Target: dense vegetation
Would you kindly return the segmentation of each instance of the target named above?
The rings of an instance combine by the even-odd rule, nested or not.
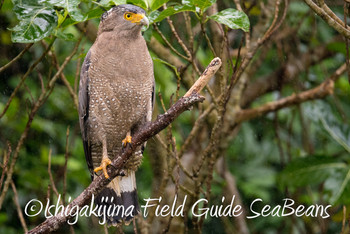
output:
[[[350,69],[348,65],[350,31],[345,23],[350,9],[347,1],[299,0],[186,0],[180,1],[158,0],[132,0],[127,2],[138,5],[147,10],[151,24],[144,34],[154,62],[156,85],[156,104],[153,118],[164,112],[186,92],[214,57],[220,57],[223,64],[202,94],[207,100],[185,112],[161,133],[149,140],[142,165],[136,174],[140,204],[145,205],[148,198],[162,198],[162,205],[172,205],[176,194],[178,207],[185,201],[183,216],[155,216],[155,210],[150,210],[147,217],[139,218],[136,225],[139,233],[177,232],[237,233],[348,233],[350,213],[350,129],[349,125],[350,107]],[[82,60],[95,39],[100,15],[111,7],[127,1],[123,0],[80,1],[76,0],[2,0],[0,4],[0,141],[0,233],[18,233],[30,230],[45,220],[44,212],[29,218],[26,206],[31,199],[38,199],[45,207],[47,199],[54,205],[59,197],[66,205],[91,183],[84,156],[77,115],[79,74]],[[106,231],[95,217],[79,217],[77,224],[61,226],[58,232],[97,233]],[[234,199],[233,207],[243,207],[236,217],[225,215],[216,218],[213,213],[198,217],[193,214],[203,213],[205,208],[223,206],[222,211]],[[192,210],[193,205],[201,199],[209,200],[208,204],[202,202]],[[131,225],[123,228],[124,232],[135,232]],[[122,231],[111,227],[108,232]]]

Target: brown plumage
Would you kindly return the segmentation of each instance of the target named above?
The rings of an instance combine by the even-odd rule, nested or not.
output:
[[[133,134],[138,128],[151,119],[154,95],[154,85],[153,64],[144,39],[141,34],[141,27],[149,23],[144,10],[138,7],[130,5],[119,5],[104,13],[101,18],[97,38],[87,54],[82,66],[79,93],[79,111],[80,123],[86,160],[93,179],[95,173],[100,174],[102,170],[108,178],[105,169],[113,158],[117,157],[123,149],[122,141],[128,136]],[[135,173],[141,162],[143,148],[139,148],[129,161],[124,169],[126,176],[115,178],[97,197],[95,201],[97,205],[124,205],[124,210],[133,208],[131,212],[120,212],[107,217],[107,223],[114,225],[122,222],[129,223],[139,211],[139,207],[137,201]]]

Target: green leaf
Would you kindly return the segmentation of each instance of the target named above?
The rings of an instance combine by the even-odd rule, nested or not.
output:
[[[227,26],[232,29],[241,29],[248,33],[250,26],[249,18],[244,12],[231,8],[218,12],[217,14],[215,14],[208,17],[208,18],[216,21]]]
[[[47,6],[43,5],[35,5],[35,1],[30,1],[26,2],[27,4],[21,4],[21,2],[14,0],[14,6],[13,10],[20,21],[18,25],[11,29],[12,33],[12,41],[20,43],[29,43],[38,41],[50,35],[51,33],[57,25],[58,19],[55,10]],[[27,5],[28,3],[32,3],[34,5]]]
[[[350,173],[350,169],[348,166],[347,170],[343,170],[338,172],[338,173],[333,174],[325,183],[324,188],[330,192],[330,195],[329,200],[331,204],[333,204],[338,201],[344,203],[349,204],[349,196],[350,190],[349,192]]]
[[[316,102],[316,104],[306,110],[306,114],[310,117],[309,118],[317,124],[321,123],[328,135],[340,145],[350,154],[350,126],[339,121],[333,113],[332,109],[327,105],[321,102]]]
[[[148,9],[148,2],[145,0],[128,0],[127,2],[134,5],[138,6],[146,10]]]
[[[156,10],[161,7],[161,6],[169,1],[170,0],[153,0],[153,2],[152,0],[150,4],[149,4],[152,11]]]
[[[279,178],[280,182],[283,187],[293,188],[297,188],[301,186],[312,185],[318,184],[323,182],[333,174],[336,169],[341,169],[343,170],[347,168],[347,164],[340,162],[336,159],[324,156],[309,156],[304,158],[299,158],[293,161],[284,169]]]
[[[88,20],[96,18],[100,18],[101,16],[104,12],[104,10],[100,8],[96,8],[88,12],[87,17],[86,21],[87,20]],[[69,18],[67,19],[62,23],[61,27],[64,28],[75,24],[79,22],[72,20],[74,19]]]
[[[58,38],[62,39],[66,41],[76,41],[76,39],[73,34],[69,33],[66,33],[61,30],[55,30],[54,35]]]
[[[45,0],[44,2],[48,3],[46,4],[51,4],[52,6],[61,7],[65,9],[68,13],[71,18],[75,21],[80,22],[85,21],[87,17],[83,15],[79,8],[80,1],[78,0]]]
[[[103,7],[109,7],[113,1],[111,0],[102,0],[98,2],[95,3]]]
[[[185,5],[179,5],[175,6],[169,7],[161,12],[157,11],[153,11],[149,16],[149,18],[150,24],[162,21],[164,19],[172,15],[179,13],[179,12],[190,11],[196,12],[196,8],[195,6]]]
[[[180,73],[179,75],[177,67],[167,62],[166,61],[156,57],[152,56],[152,60],[155,62],[163,63],[164,64],[173,69],[177,77],[180,77]]]
[[[350,153],[350,131],[349,126],[345,125],[341,126],[331,122],[325,118],[320,118],[321,122],[326,131],[327,131],[332,138],[342,146],[343,146],[346,151]],[[345,131],[348,133],[347,135],[345,132]]]
[[[112,2],[116,5],[126,4],[127,2],[127,0],[112,0]]]
[[[185,0],[183,3],[185,2],[185,4],[192,5],[201,9],[203,12],[213,4],[217,1],[215,0],[191,0],[189,1]]]

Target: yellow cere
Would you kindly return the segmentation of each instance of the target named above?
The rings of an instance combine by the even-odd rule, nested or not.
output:
[[[124,19],[125,19],[132,22],[132,23],[136,23],[139,24],[142,19],[143,19],[145,15],[143,14],[138,14],[130,12],[126,12],[125,14],[124,12]]]

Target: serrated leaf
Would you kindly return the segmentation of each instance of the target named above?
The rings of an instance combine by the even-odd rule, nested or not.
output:
[[[217,21],[217,22],[225,25],[232,29],[241,29],[246,32],[248,32],[250,27],[250,24],[248,16],[243,12],[232,8],[229,8],[208,17],[210,19]]]
[[[18,25],[11,29],[12,33],[12,41],[19,43],[30,43],[38,41],[50,35],[51,33],[57,25],[57,16],[55,12],[52,8],[45,6],[33,5],[29,5],[19,4],[21,3],[13,0],[14,6],[13,11],[16,13],[17,17],[20,21]],[[29,1],[25,3],[31,3],[35,4],[35,1]]]
[[[196,7],[195,6],[185,5],[179,5],[175,6],[169,7],[168,8],[160,12],[158,11],[153,11],[149,16],[149,18],[150,24],[154,23],[159,22],[168,17],[178,13],[180,12],[189,11],[195,12],[196,11]]]

